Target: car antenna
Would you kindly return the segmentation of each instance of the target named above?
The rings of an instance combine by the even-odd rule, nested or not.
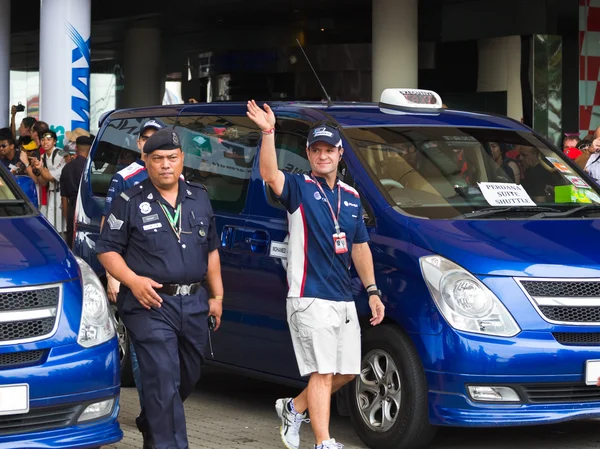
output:
[[[312,65],[299,40],[296,37],[296,42],[297,42],[301,50],[318,82],[320,86],[324,93],[327,100],[327,105],[328,107],[332,106],[332,101],[321,81],[315,70]]]

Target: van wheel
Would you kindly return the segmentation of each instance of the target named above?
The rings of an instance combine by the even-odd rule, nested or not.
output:
[[[126,387],[131,387],[135,386],[135,382],[133,372],[130,354],[130,345],[127,330],[119,315],[116,305],[111,304],[111,309],[116,329],[118,339],[121,377],[121,386]]]
[[[384,449],[417,449],[428,445],[435,436],[436,428],[428,423],[427,384],[420,359],[410,339],[400,330],[390,325],[381,325],[365,331],[362,343],[362,352],[361,373],[348,387],[348,401],[351,419],[361,440],[371,448]]]

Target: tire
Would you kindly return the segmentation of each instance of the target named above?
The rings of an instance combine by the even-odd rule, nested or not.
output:
[[[418,449],[426,446],[434,439],[437,428],[429,424],[427,385],[421,362],[415,348],[406,334],[392,325],[380,325],[365,332],[362,341],[361,375],[356,377],[348,386],[348,405],[352,422],[361,440],[369,447],[375,449]],[[377,381],[373,369],[374,365],[379,367],[379,379],[388,380],[384,383]],[[392,419],[382,420],[384,406],[387,410],[387,416]],[[366,410],[372,416],[372,420],[368,420]]]
[[[135,382],[133,372],[130,354],[130,344],[127,330],[120,318],[118,312],[116,305],[111,304],[111,312],[116,326],[119,345],[120,368],[121,374],[121,387],[131,387],[135,386]]]

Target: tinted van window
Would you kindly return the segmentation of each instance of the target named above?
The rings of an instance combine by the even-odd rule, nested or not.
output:
[[[184,170],[183,174],[186,180],[203,184],[207,188],[214,210],[236,213],[243,211],[253,163],[256,154],[259,132],[247,117],[213,116],[174,116],[172,117],[147,117],[132,119],[113,119],[107,126],[101,137],[94,155],[91,172],[92,192],[97,196],[105,196],[111,179],[114,174],[140,157],[137,147],[138,132],[141,124],[152,118],[167,127],[174,126],[180,137],[185,155]]]

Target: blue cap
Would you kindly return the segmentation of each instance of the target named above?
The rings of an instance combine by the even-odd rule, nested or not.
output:
[[[318,125],[313,127],[309,132],[307,143],[307,148],[317,142],[324,142],[333,146],[338,147],[342,146],[342,142],[340,133],[337,129],[331,126],[327,125]]]
[[[181,148],[180,139],[177,133],[171,128],[163,128],[152,135],[146,142],[143,149],[144,153],[149,154],[157,150],[171,150]]]

